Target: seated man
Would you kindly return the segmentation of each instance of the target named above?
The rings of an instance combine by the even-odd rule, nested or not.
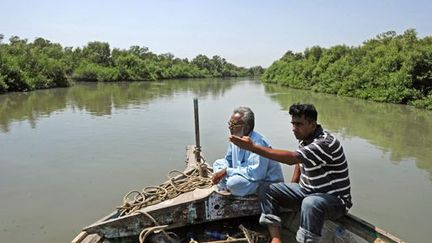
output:
[[[320,242],[324,219],[336,219],[345,215],[352,205],[350,181],[347,162],[342,145],[336,137],[324,130],[317,122],[318,113],[312,104],[293,104],[288,111],[291,116],[292,131],[300,143],[298,150],[288,150],[274,149],[258,144],[251,138],[232,135],[230,141],[245,149],[282,163],[295,166],[292,183],[276,183],[260,187],[259,196],[261,202],[262,212],[260,219],[261,224],[267,225],[272,239],[271,243],[281,243],[281,226],[280,207],[300,211],[300,227],[297,232],[296,238],[298,242]]]
[[[230,142],[227,153],[223,159],[216,160],[213,166],[214,173],[212,179],[214,184],[219,183],[219,190],[228,190],[232,195],[243,196],[256,193],[261,182],[283,182],[283,176],[280,164],[276,162],[246,150],[242,149]],[[254,143],[266,147],[270,147],[266,139],[260,134],[254,131],[254,114],[250,108],[244,107],[235,108],[228,124],[231,135],[242,136],[249,136]]]

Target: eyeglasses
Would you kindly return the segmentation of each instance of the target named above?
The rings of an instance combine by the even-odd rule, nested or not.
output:
[[[230,121],[228,123],[228,128],[231,130],[233,130],[238,127],[242,127],[246,124],[236,124]]]

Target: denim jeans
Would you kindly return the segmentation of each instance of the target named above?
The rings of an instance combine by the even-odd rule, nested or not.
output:
[[[297,233],[296,238],[298,242],[319,242],[321,235],[321,231],[323,227],[325,219],[336,219],[346,214],[346,210],[344,202],[337,197],[329,194],[321,193],[316,193],[308,194],[296,183],[284,184],[286,183],[276,183],[272,184],[264,184],[259,187],[259,197],[262,209],[262,214],[260,218],[260,223],[266,225],[281,226],[281,218],[278,216],[279,214],[280,207],[300,211],[300,227]]]

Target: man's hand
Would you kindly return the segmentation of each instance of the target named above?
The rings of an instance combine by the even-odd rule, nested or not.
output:
[[[223,169],[213,174],[212,179],[213,184],[215,184],[219,183],[219,182],[226,174],[226,169],[227,168]]]
[[[246,136],[240,137],[233,135],[232,134],[229,138],[230,141],[239,147],[247,150],[252,151],[254,145],[250,137]]]

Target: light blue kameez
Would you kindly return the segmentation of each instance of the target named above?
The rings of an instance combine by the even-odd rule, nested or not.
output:
[[[222,179],[218,185],[220,189],[228,189],[233,195],[242,196],[256,193],[260,183],[265,182],[282,182],[284,181],[280,163],[274,161],[258,155],[249,151],[240,148],[232,143],[230,143],[226,154],[224,158],[216,160],[213,165],[214,173],[227,167],[227,175]],[[252,131],[249,135],[253,143],[261,146],[270,147],[270,146],[265,137],[258,133],[259,132]]]

